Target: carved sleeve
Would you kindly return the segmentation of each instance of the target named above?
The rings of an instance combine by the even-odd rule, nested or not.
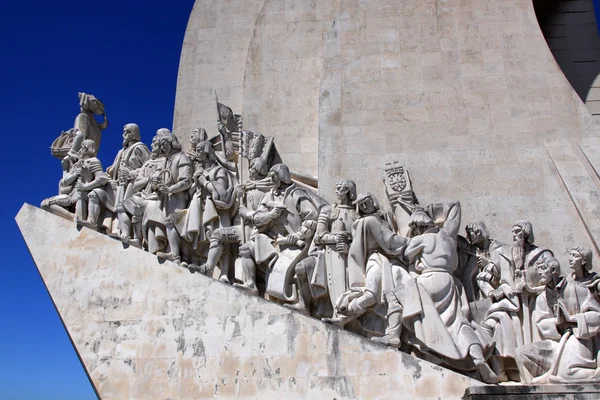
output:
[[[538,295],[536,302],[536,307],[532,314],[532,319],[535,323],[542,338],[549,339],[560,340],[561,335],[558,331],[553,313],[548,306],[545,293]]]
[[[315,244],[334,244],[335,242],[334,238],[331,237],[335,235],[328,234],[330,233],[329,226],[329,218],[332,208],[331,206],[327,205],[321,211],[318,218],[316,230],[314,238]]]
[[[179,160],[178,169],[178,178],[177,182],[170,187],[171,193],[176,193],[188,190],[191,187],[193,174],[194,173],[192,165],[188,157],[183,154]]]

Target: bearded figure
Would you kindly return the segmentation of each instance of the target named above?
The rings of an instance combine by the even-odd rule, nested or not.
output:
[[[532,224],[528,221],[522,220],[514,223],[512,230],[513,241],[512,245],[503,245],[494,243],[490,248],[490,259],[481,258],[487,265],[478,276],[483,295],[491,299],[492,304],[487,313],[483,324],[491,332],[496,343],[496,350],[490,362],[500,381],[512,380],[516,381],[520,380],[518,369],[515,362],[516,348],[533,342],[538,334],[532,329],[531,312],[534,306],[536,296],[543,288],[539,281],[539,276],[535,267],[536,261],[545,254],[553,257],[552,251],[537,247],[534,243],[534,234]]]

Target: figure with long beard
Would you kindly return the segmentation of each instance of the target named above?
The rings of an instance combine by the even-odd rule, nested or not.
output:
[[[530,343],[538,338],[537,332],[532,330],[531,317],[531,311],[534,307],[535,297],[540,290],[539,276],[535,268],[535,262],[546,253],[553,257],[552,251],[537,247],[534,243],[533,227],[529,221],[523,220],[514,223],[512,229],[513,245],[504,245],[497,243],[490,247],[490,259],[482,257],[482,262],[488,264],[478,276],[479,285],[484,295],[492,300],[492,304],[486,314],[483,326],[491,331],[496,347],[494,354],[491,359],[491,365],[501,381],[511,380],[516,381],[521,380],[515,360],[517,347]]]

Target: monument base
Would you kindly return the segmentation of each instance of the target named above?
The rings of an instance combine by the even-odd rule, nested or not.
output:
[[[467,392],[466,399],[473,400],[518,400],[533,399],[556,400],[560,399],[579,400],[595,400],[600,398],[600,384],[554,384],[552,385],[519,385],[477,386],[469,388]]]
[[[89,229],[77,226],[74,222],[26,204],[15,218],[42,278],[94,388],[102,400],[133,399],[199,399],[203,398],[318,399],[422,399],[426,398],[463,399],[468,388],[481,383],[476,380],[303,315],[205,276],[190,273],[187,269]]]

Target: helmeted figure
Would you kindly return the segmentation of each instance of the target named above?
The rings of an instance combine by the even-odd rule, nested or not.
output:
[[[175,135],[165,128],[158,130],[160,151],[164,158],[164,167],[161,171],[163,178],[158,182],[158,192],[156,198],[149,196],[142,223],[143,234],[148,246],[148,251],[154,254],[164,251],[168,242],[167,235],[177,235],[176,229],[168,229],[175,222],[171,219],[167,219],[177,210],[186,209],[189,199],[188,190],[192,184],[193,174],[193,166],[186,154],[181,151],[181,147]],[[169,254],[173,256],[164,257],[177,259],[178,249],[171,248]],[[177,239],[172,237],[170,242],[176,243]]]
[[[353,181],[346,179],[336,183],[337,204],[327,205],[322,208],[318,218],[317,228],[313,240],[314,248],[307,257],[296,265],[295,270],[299,296],[299,303],[289,306],[305,314],[309,313],[318,318],[330,318],[334,316],[334,307],[339,297],[348,289],[347,274],[348,255],[349,245],[352,240],[352,226],[359,217],[352,202],[357,198],[356,185]]]
[[[535,304],[536,293],[540,290],[538,274],[535,268],[535,262],[546,253],[552,257],[552,251],[537,247],[534,243],[534,235],[532,226],[529,221],[522,220],[514,223],[512,228],[513,245],[506,245],[494,242],[489,249],[490,259],[481,258],[483,262],[487,264],[478,276],[479,284],[484,296],[488,297],[492,300],[492,304],[487,312],[484,322],[493,333],[493,339],[496,344],[496,349],[491,360],[491,365],[501,381],[509,379],[516,381],[520,379],[515,359],[517,347],[530,343],[539,338],[536,330],[532,330],[531,312]]]
[[[540,260],[537,264],[541,283],[545,285],[545,290],[537,296],[535,309],[532,314],[532,320],[542,340],[517,348],[517,364],[520,370],[522,382],[527,384],[562,383],[576,383],[597,382],[600,377],[599,355],[600,351],[600,305],[594,294],[600,281],[600,276],[591,271],[592,265],[592,251],[579,247],[571,250],[569,262],[572,272],[568,277],[559,279],[560,267],[556,259]]]
[[[76,215],[78,223],[85,225],[94,229],[100,229],[99,225],[104,222],[104,218],[101,219],[101,212],[110,213],[110,217],[115,210],[114,197],[114,191],[110,183],[110,179],[103,169],[101,163],[98,158],[94,156],[96,154],[95,143],[92,139],[87,139],[82,142],[79,152],[80,159],[76,162],[80,165],[81,173],[80,177],[81,181],[79,200],[76,207]],[[102,224],[104,229],[108,229],[111,227]],[[110,221],[111,217],[106,219]]]
[[[291,246],[302,248],[311,240],[315,230],[318,211],[307,193],[292,182],[288,167],[283,164],[275,164],[270,171],[274,186],[272,190],[265,194],[258,209],[250,217],[255,230],[248,242],[241,246],[240,251],[244,282],[235,286],[242,288],[254,294],[258,294],[258,289],[256,285],[256,270],[257,264],[266,264],[272,268],[278,257],[276,246],[285,243]]]

